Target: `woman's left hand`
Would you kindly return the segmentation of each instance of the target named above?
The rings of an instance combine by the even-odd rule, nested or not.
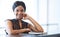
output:
[[[23,15],[23,19],[25,19],[25,20],[30,18],[30,16],[28,14],[24,13]]]

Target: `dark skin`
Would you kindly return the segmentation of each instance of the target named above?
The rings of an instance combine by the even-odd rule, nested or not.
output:
[[[19,21],[20,28],[22,28],[22,25],[21,21],[23,18],[28,20],[32,22],[34,26],[33,26],[30,24],[28,24],[28,28],[21,29],[17,30],[13,30],[12,26],[12,22],[9,20],[7,20],[7,25],[8,29],[7,30],[8,34],[19,34],[24,32],[28,32],[32,31],[37,32],[44,32],[43,28],[30,16],[24,12],[24,8],[21,6],[19,6],[15,8],[14,13],[16,15],[16,19],[20,20]]]

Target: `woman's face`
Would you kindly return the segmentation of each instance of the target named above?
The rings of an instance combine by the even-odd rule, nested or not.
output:
[[[21,6],[19,6],[15,8],[14,12],[16,16],[17,19],[21,20],[23,18],[24,8]]]

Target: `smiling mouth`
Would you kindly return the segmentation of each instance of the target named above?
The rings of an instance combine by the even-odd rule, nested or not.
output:
[[[17,18],[23,18],[23,14],[19,14],[18,16],[17,14]]]

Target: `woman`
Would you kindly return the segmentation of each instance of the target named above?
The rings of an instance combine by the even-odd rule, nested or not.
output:
[[[27,33],[31,31],[38,32],[44,32],[43,28],[31,17],[25,13],[26,9],[25,3],[21,1],[17,1],[13,4],[13,8],[12,8],[15,15],[16,15],[16,19],[8,19],[7,22],[7,28],[6,32],[9,34],[18,34],[23,33]],[[30,24],[22,20],[23,18],[26,19],[27,19],[32,22],[34,26],[33,26]]]

